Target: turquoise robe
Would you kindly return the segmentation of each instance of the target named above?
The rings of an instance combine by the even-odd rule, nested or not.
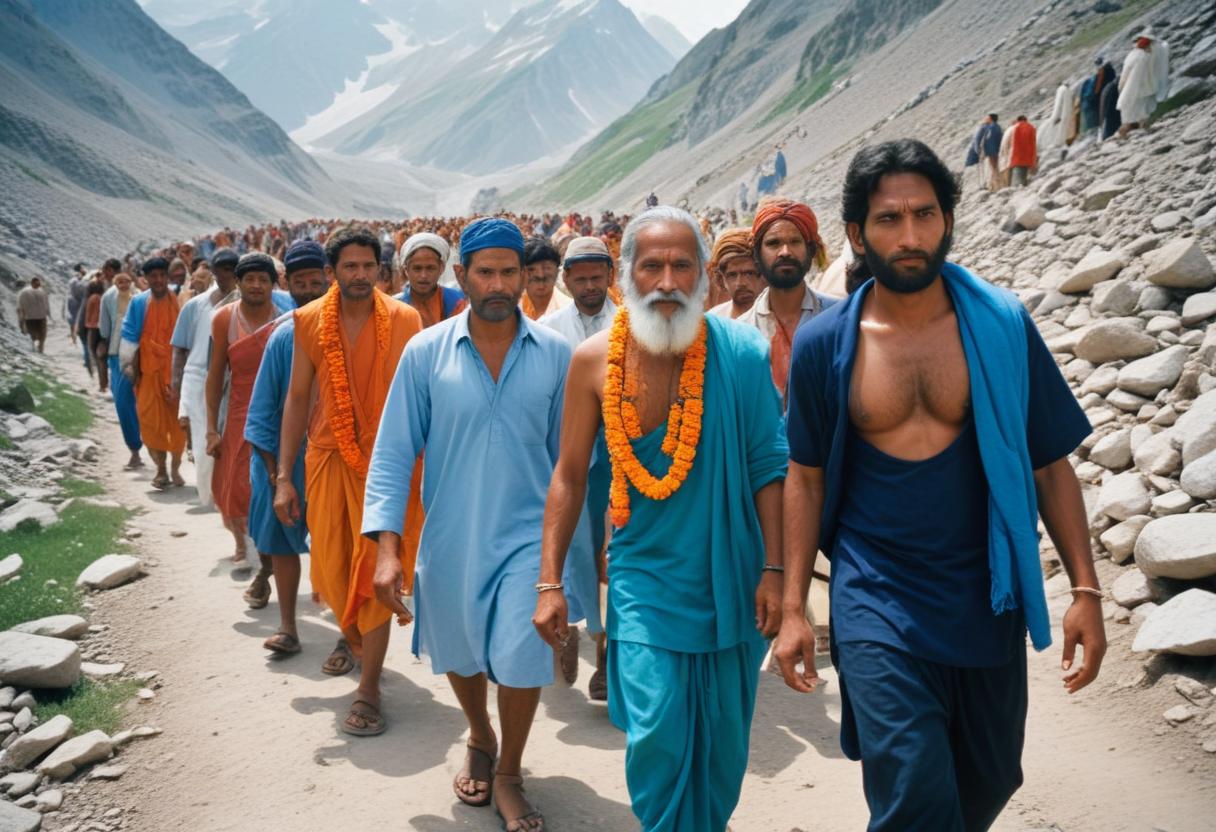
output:
[[[608,636],[609,710],[613,722],[627,734],[626,775],[634,812],[646,832],[712,832],[724,829],[737,802],[747,762],[748,739],[764,642],[755,625],[755,594],[764,562],[764,547],[753,495],[763,487],[786,476],[788,449],[780,399],[771,377],[767,345],[756,330],[723,318],[709,315],[702,432],[692,470],[682,487],[666,501],[650,501],[630,486],[631,520],[615,532],[609,545]],[[665,424],[633,442],[638,459],[657,477],[666,472],[671,460],[660,452]]]

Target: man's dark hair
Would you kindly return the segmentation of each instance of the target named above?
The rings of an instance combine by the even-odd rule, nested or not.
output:
[[[552,262],[560,267],[561,259],[557,250],[547,239],[537,236],[532,236],[525,241],[523,264],[527,266],[540,262]]]
[[[998,121],[998,114],[996,113],[989,113],[988,116],[994,123]]]
[[[110,258],[105,261],[104,266],[113,270],[116,272],[122,271],[122,262],[116,258]]]
[[[952,218],[961,191],[958,179],[932,150],[924,143],[914,139],[900,139],[866,147],[859,151],[851,161],[843,184],[842,217],[845,223],[855,223],[864,228],[869,208],[869,198],[878,188],[882,177],[893,174],[910,173],[922,176],[931,183],[943,214]],[[871,275],[864,257],[859,256],[847,267],[846,286],[850,292],[864,283]]]
[[[335,268],[338,264],[341,250],[350,245],[355,245],[371,248],[378,263],[381,257],[381,244],[379,239],[367,226],[355,225],[347,225],[336,229],[327,239],[325,245],[325,252],[328,263]]]
[[[197,254],[192,258],[190,269],[192,273],[199,268],[200,265],[206,262],[206,258],[201,255]]]
[[[1028,121],[1027,120],[1027,116],[1025,115],[1019,115],[1016,120],[1022,122]]]
[[[868,215],[870,197],[878,188],[883,176],[895,174],[908,173],[921,175],[931,183],[943,214],[952,215],[961,192],[958,179],[932,150],[922,142],[914,139],[902,139],[865,147],[856,154],[850,163],[843,186],[842,217],[845,223],[856,223],[863,226]]]

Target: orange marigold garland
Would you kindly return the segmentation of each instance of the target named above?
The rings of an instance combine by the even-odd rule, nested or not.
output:
[[[356,429],[354,410],[340,328],[340,292],[336,282],[327,292],[320,314],[319,341],[327,366],[333,398],[332,416],[330,426],[343,461],[360,476],[366,476],[369,463],[359,444]],[[373,322],[378,353],[383,356],[388,351],[390,336],[389,317],[383,293],[373,292]]]
[[[626,369],[626,357],[629,334],[628,311],[623,307],[617,311],[610,333],[602,411],[605,428],[605,437],[612,467],[612,480],[610,490],[610,511],[613,524],[619,528],[627,525],[630,515],[628,487],[630,483],[645,497],[655,500],[665,500],[681,487],[692,467],[700,437],[703,408],[704,375],[707,350],[707,328],[703,321],[697,338],[685,353],[677,400],[670,408],[662,452],[673,460],[663,478],[653,476],[636,457],[631,441],[641,436],[641,425],[636,411],[637,381]]]

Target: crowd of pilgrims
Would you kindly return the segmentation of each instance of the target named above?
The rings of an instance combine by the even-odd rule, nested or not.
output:
[[[1064,687],[1076,692],[1095,678],[1106,645],[1082,499],[1067,456],[1091,429],[1032,322],[1015,298],[948,261],[959,182],[923,142],[904,140],[862,148],[850,166],[841,202],[850,244],[832,261],[810,206],[783,197],[761,200],[748,226],[728,212],[697,218],[683,209],[653,204],[637,216],[511,215],[357,223],[318,220],[221,231],[83,272],[68,297],[72,333],[116,408],[132,472],[152,456],[154,489],[185,487],[182,460],[190,457],[200,505],[214,505],[233,540],[232,561],[254,567],[243,602],[257,610],[277,598],[279,623],[262,647],[282,659],[301,653],[295,609],[306,552],[311,588],[341,631],[321,670],[359,678],[352,702],[337,724],[349,736],[376,736],[389,728],[379,689],[393,622],[413,625],[412,650],[447,678],[468,722],[467,749],[452,792],[466,806],[494,806],[509,832],[541,832],[545,819],[523,791],[522,757],[543,686],[578,677],[580,622],[596,644],[588,698],[607,702],[611,722],[626,733],[625,777],[635,815],[647,832],[722,832],[739,800],[761,667],[769,648],[789,688],[814,692],[817,624],[806,602],[819,547],[831,555],[832,657],[842,680],[842,749],[862,767],[872,830],[986,830],[1018,786],[1026,710],[1026,634],[1040,650],[1051,642],[1039,561],[1036,503],[1075,588],[1065,625]],[[950,521],[923,510],[927,494],[959,507]],[[488,681],[497,685],[497,732],[487,709]]]

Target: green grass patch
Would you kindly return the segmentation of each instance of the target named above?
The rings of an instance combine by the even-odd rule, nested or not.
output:
[[[44,529],[33,524],[20,526],[12,532],[0,533],[0,550],[5,556],[15,552],[22,556],[24,563],[19,579],[0,586],[0,631],[23,622],[51,615],[80,612],[80,596],[74,582],[86,566],[100,556],[125,550],[117,543],[130,513],[125,509],[73,504],[64,511],[59,523]],[[47,586],[48,579],[55,581],[56,585]]]
[[[547,198],[566,204],[584,200],[620,181],[668,145],[687,113],[698,83],[692,82],[663,98],[622,117],[605,129],[584,151],[580,151],[552,181],[547,190]]]
[[[88,402],[84,397],[62,384],[28,372],[23,378],[24,384],[37,401],[35,412],[50,423],[57,433],[67,437],[78,438],[84,435],[93,422],[94,414]]]
[[[847,72],[847,65],[839,65],[821,69],[801,81],[788,92],[761,121],[758,126],[763,127],[778,118],[796,109],[799,113],[829,93],[835,81]]]
[[[16,447],[15,443],[6,435],[0,434],[0,450],[14,450]]]
[[[61,480],[58,484],[59,489],[65,497],[93,497],[105,495],[106,489],[98,482],[68,477]]]
[[[136,680],[121,680],[106,682],[96,681],[83,677],[71,688],[60,691],[38,691],[37,714],[42,723],[62,713],[72,719],[75,736],[94,730],[101,730],[110,736],[123,727],[124,719],[123,705],[131,701],[141,686]]]
[[[1076,32],[1062,48],[1067,51],[1085,49],[1092,49],[1101,45],[1138,17],[1153,7],[1159,5],[1162,0],[1125,0],[1123,6],[1119,11],[1094,17],[1091,25]]]

